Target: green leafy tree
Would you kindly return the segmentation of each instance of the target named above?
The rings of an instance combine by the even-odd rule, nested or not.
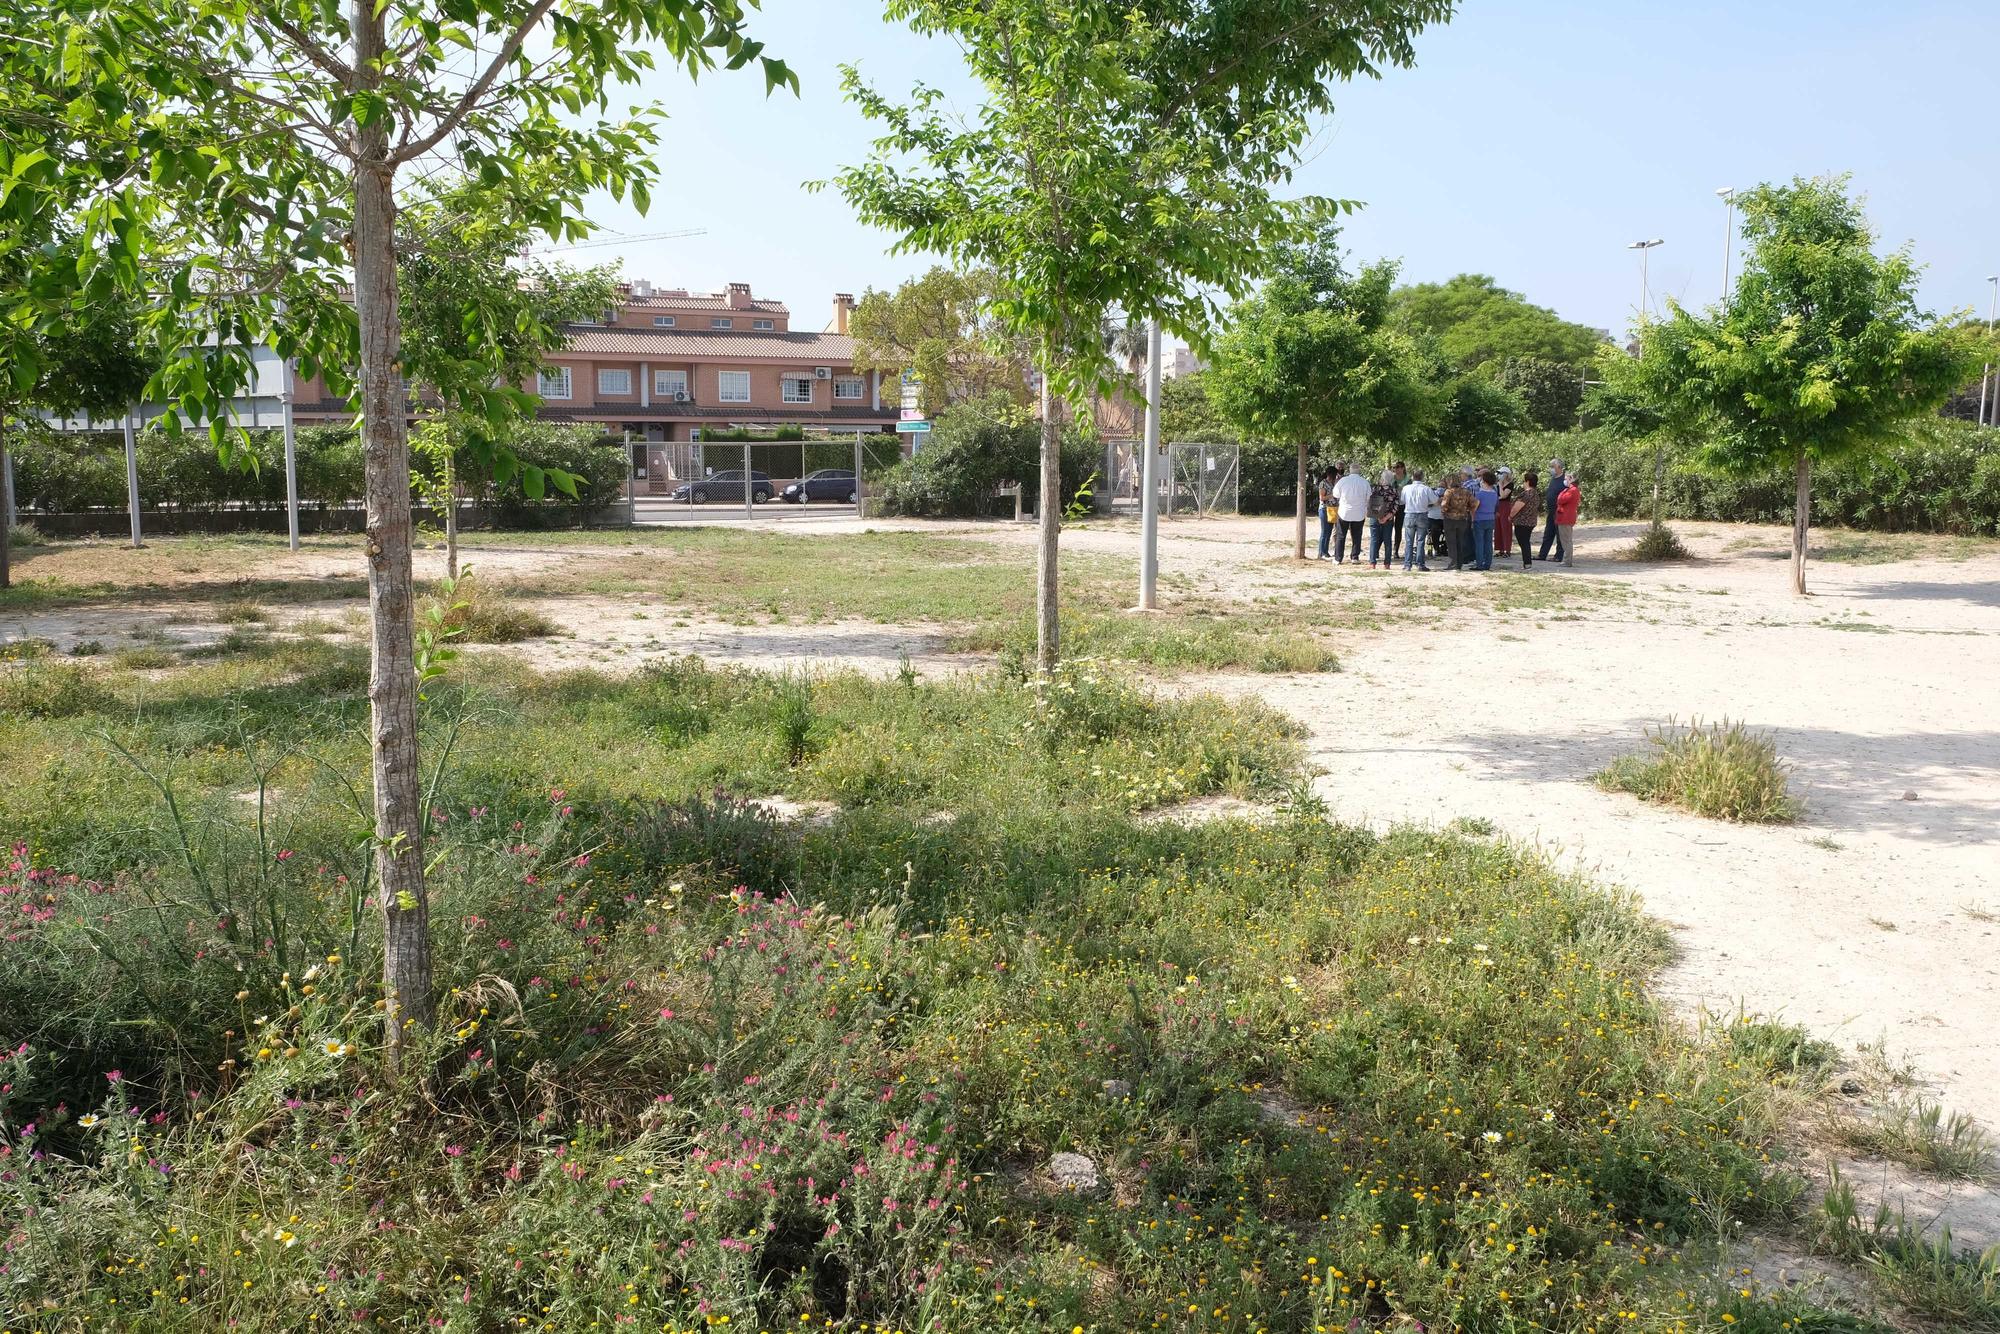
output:
[[[1363,442],[1388,448],[1433,438],[1440,408],[1431,367],[1413,340],[1387,327],[1388,302],[1397,267],[1384,260],[1351,275],[1346,269],[1331,226],[1310,243],[1285,249],[1271,278],[1258,293],[1236,304],[1215,347],[1208,392],[1220,415],[1245,436],[1294,442],[1296,454],[1295,558],[1305,559],[1311,448],[1318,442]]]
[[[1461,370],[1496,374],[1509,358],[1533,358],[1579,368],[1588,364],[1603,336],[1597,330],[1565,321],[1550,310],[1534,305],[1483,274],[1461,274],[1443,283],[1417,284],[1398,289],[1394,297],[1395,318],[1400,327],[1435,335],[1445,356]]]
[[[1163,379],[1161,389],[1161,433],[1164,441],[1239,442],[1241,434],[1224,418],[1211,398],[1212,370],[1201,371]]]
[[[446,405],[484,404],[483,393],[495,385],[522,386],[546,366],[550,355],[568,344],[567,324],[602,312],[617,298],[613,272],[607,268],[584,270],[533,260],[523,253],[539,233],[535,222],[555,164],[541,164],[493,187],[471,179],[454,180],[400,211],[397,253],[403,375],[425,403],[438,405],[425,429],[411,436],[412,448],[432,465],[417,472],[422,492],[444,514],[446,578],[458,578],[459,459],[492,461],[495,483],[504,487],[517,478],[530,499],[541,499],[549,484],[574,497],[575,476],[524,460],[512,446],[511,413],[493,414]],[[522,400],[508,398],[507,408],[522,407]]]
[[[59,307],[37,319],[32,327],[13,329],[7,340],[12,346],[11,374],[0,375],[0,489],[8,486],[9,419],[31,412],[109,420],[130,411],[139,401],[152,368],[139,337],[136,315],[130,304],[115,300],[84,307]],[[11,533],[6,519],[15,512],[17,497],[0,493],[0,589],[11,586]],[[0,257],[0,272],[16,265]]]
[[[962,271],[935,265],[922,276],[904,282],[892,292],[867,290],[851,315],[850,329],[855,339],[855,364],[858,369],[891,372],[913,369],[922,380],[921,407],[927,417],[937,417],[950,405],[985,399],[998,392],[1024,407],[1029,401],[1033,351],[993,310],[1004,292],[998,274],[988,267]]]
[[[1917,270],[1907,249],[1879,256],[1861,207],[1839,177],[1760,186],[1739,199],[1750,253],[1727,305],[1701,314],[1672,305],[1667,318],[1644,329],[1642,368],[1665,418],[1702,421],[1708,428],[1699,461],[1723,473],[1748,477],[1789,470],[1795,490],[1791,569],[1794,593],[1804,596],[1813,467],[1876,451],[1906,439],[1913,418],[1932,411],[1977,370],[1978,349],[1964,334],[1920,313],[1915,301]]]
[[[1653,458],[1651,525],[1656,531],[1664,530],[1663,493],[1669,459],[1688,456],[1699,445],[1705,425],[1700,407],[1674,394],[1665,358],[1644,356],[1645,344],[1642,337],[1642,356],[1634,357],[1622,349],[1608,344],[1601,348],[1593,364],[1594,380],[1586,400],[1589,412],[1598,424],[1622,438],[1652,446]]]
[[[796,81],[747,34],[742,0],[463,0],[440,9],[349,0],[15,0],[0,21],[0,136],[13,182],[73,222],[91,264],[66,274],[43,264],[25,295],[0,293],[0,317],[35,302],[99,300],[120,289],[141,293],[165,362],[149,395],[203,421],[227,452],[226,404],[247,376],[249,343],[262,342],[356,400],[363,433],[371,644],[370,693],[377,893],[384,915],[385,1030],[391,1068],[399,1067],[404,1031],[433,1017],[418,748],[409,460],[397,248],[400,185],[447,162],[486,187],[538,182],[526,222],[543,236],[571,239],[588,231],[581,210],[587,192],[601,187],[646,207],[656,159],[658,108],[605,119],[611,89],[642,77],[660,53],[688,72],[761,63],[768,87]],[[512,384],[465,385],[450,407],[497,423],[531,410],[535,399]]]
[[[1584,391],[1582,367],[1535,356],[1514,356],[1504,360],[1493,374],[1493,383],[1519,397],[1530,422],[1538,429],[1550,431],[1568,430],[1575,426]],[[1611,345],[1599,344],[1600,350]]]
[[[1239,294],[1275,250],[1336,210],[1330,200],[1279,200],[1313,116],[1328,112],[1338,81],[1413,61],[1416,32],[1451,15],[1451,0],[1016,0],[888,0],[886,16],[956,45],[985,96],[978,111],[963,117],[937,89],[919,85],[906,105],[890,101],[846,66],[844,90],[883,131],[870,161],[838,172],[837,185],[864,220],[894,232],[898,249],[938,253],[963,266],[994,268],[1006,288],[989,309],[1032,347],[1040,374],[1042,495],[1037,576],[1038,666],[1047,673],[1058,660],[1058,506],[1061,400],[1083,403],[1106,386],[1102,332],[1114,312],[1202,344],[1218,310],[1214,293]]]

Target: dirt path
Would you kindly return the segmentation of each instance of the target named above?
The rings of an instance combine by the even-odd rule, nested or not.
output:
[[[1811,572],[1816,595],[1802,604],[1787,592],[1781,564],[1755,552],[1726,553],[1743,531],[1699,529],[1690,534],[1708,559],[1693,566],[1643,569],[1587,559],[1576,571],[1507,578],[1613,579],[1638,595],[1574,619],[1526,611],[1432,627],[1384,619],[1375,630],[1336,632],[1343,671],[1319,677],[1228,676],[1182,682],[1256,697],[1306,722],[1319,791],[1339,816],[1372,824],[1478,817],[1511,836],[1541,843],[1566,863],[1637,891],[1650,911],[1672,924],[1683,954],[1662,985],[1684,1007],[1777,1013],[1849,1046],[1877,1042],[1915,1062],[1955,1106],[2000,1125],[2000,736],[1982,696],[2000,659],[2000,558],[1865,565],[1823,563]],[[1737,719],[1774,734],[1808,810],[1799,826],[1743,827],[1694,817],[1596,790],[1589,777],[1615,755],[1636,748],[1645,727],[1688,716]],[[1268,564],[1184,542],[1166,544],[1162,569],[1220,590],[1261,591],[1273,580]],[[1499,576],[1375,574],[1318,567],[1297,578],[1302,592],[1315,581],[1360,588],[1406,579],[1466,581]]]

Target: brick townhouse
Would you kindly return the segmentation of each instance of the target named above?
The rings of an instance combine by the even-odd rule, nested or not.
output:
[[[754,296],[748,283],[730,283],[720,294],[658,288],[643,280],[618,284],[618,303],[597,320],[570,325],[568,347],[552,355],[550,369],[531,388],[543,396],[542,419],[600,425],[608,432],[653,442],[696,441],[702,431],[797,424],[812,433],[890,432],[900,414],[894,379],[885,388],[883,372],[857,372],[848,321],[856,303],[849,293],[835,294],[832,319],[822,332],[796,331],[785,304]],[[294,383],[295,413],[300,421],[346,420],[353,411],[345,401],[332,398],[318,378]]]

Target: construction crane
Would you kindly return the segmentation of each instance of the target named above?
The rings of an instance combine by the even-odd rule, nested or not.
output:
[[[534,247],[524,252],[530,254],[542,254],[618,246],[653,241],[688,238],[707,234],[705,227],[685,229],[638,235],[619,235],[574,244]]]

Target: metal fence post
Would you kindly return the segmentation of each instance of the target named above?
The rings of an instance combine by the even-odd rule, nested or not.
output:
[[[744,502],[746,518],[754,517],[754,489],[752,483],[752,445],[746,440],[743,447],[743,483],[745,490]]]
[[[865,461],[863,433],[857,429],[855,438],[854,459],[856,510],[856,518],[865,516],[865,478],[864,467]]]

